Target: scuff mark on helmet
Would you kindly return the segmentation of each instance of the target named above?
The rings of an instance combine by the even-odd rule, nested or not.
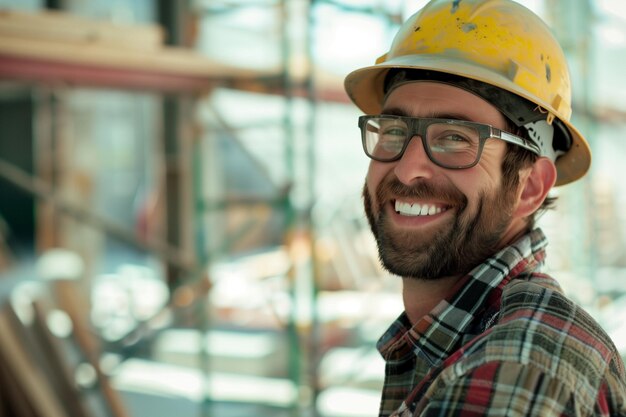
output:
[[[454,0],[452,3],[451,14],[454,14],[458,9],[459,5],[462,0]]]
[[[477,28],[476,24],[472,23],[466,23],[462,25],[461,28],[463,32],[467,33],[471,31],[476,30]]]
[[[545,68],[546,70],[546,78],[548,82],[551,82],[551,68],[549,64],[546,64]]]

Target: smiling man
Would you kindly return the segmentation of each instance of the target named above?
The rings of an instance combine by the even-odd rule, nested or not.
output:
[[[389,271],[403,278],[404,312],[379,340],[378,347],[387,364],[379,416],[626,416],[626,380],[623,362],[609,337],[589,315],[564,295],[556,280],[543,272],[547,240],[535,223],[536,216],[555,202],[547,195],[553,186],[570,183],[585,175],[591,161],[588,143],[570,122],[571,103],[570,79],[564,54],[544,23],[528,9],[510,0],[433,0],[402,25],[389,51],[373,65],[348,74],[344,85],[353,102],[367,114],[359,118],[363,148],[371,161],[363,191],[365,211],[377,243],[381,262]]]

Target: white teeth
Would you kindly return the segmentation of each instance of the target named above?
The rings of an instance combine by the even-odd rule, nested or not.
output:
[[[442,208],[434,205],[423,204],[421,205],[417,203],[413,204],[402,202],[396,200],[395,205],[395,211],[401,215],[410,216],[422,216],[438,214],[442,212]]]

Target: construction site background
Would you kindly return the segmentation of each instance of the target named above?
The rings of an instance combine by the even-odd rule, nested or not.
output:
[[[343,91],[343,78],[350,70],[371,64],[386,51],[400,23],[426,2],[421,0],[131,0],[0,0],[0,347],[0,387],[6,415],[60,417],[261,416],[376,416],[385,367],[375,348],[376,340],[401,311],[400,280],[381,269],[359,196],[369,162],[361,149],[356,110]],[[550,240],[547,265],[569,296],[586,308],[606,329],[626,357],[626,211],[626,185],[621,176],[626,155],[626,84],[621,73],[626,61],[626,7],[623,0],[519,0],[546,20],[565,49],[572,74],[574,123],[588,137],[593,153],[592,170],[583,180],[554,190],[558,206],[538,221]]]

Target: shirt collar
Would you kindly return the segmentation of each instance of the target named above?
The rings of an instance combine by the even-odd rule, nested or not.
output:
[[[422,358],[435,365],[451,354],[457,343],[469,330],[484,310],[491,293],[496,289],[500,289],[514,277],[529,269],[536,270],[543,264],[547,241],[541,229],[535,229],[522,237],[515,243],[505,248],[476,267],[467,275],[460,280],[453,295],[443,300],[427,315],[411,327],[408,318],[404,312],[390,327],[378,341],[377,348],[386,361],[407,359],[414,355]]]

